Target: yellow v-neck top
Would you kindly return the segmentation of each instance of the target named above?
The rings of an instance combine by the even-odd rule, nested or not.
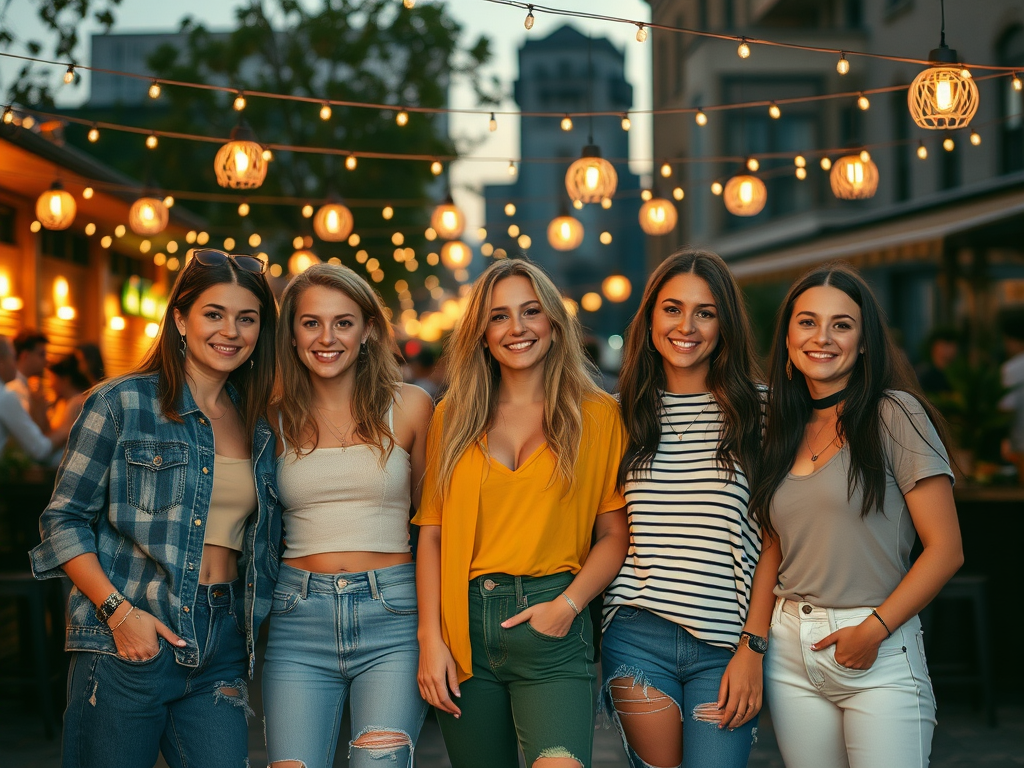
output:
[[[468,616],[468,582],[486,573],[505,573],[518,576],[540,576],[580,570],[589,552],[596,515],[624,508],[626,503],[615,482],[625,445],[624,431],[616,402],[604,393],[584,401],[582,435],[573,486],[567,494],[557,473],[555,457],[545,442],[514,471],[486,453],[486,438],[466,451],[454,470],[449,490],[442,503],[437,483],[445,402],[436,409],[428,434],[426,471],[421,504],[412,522],[420,526],[441,526],[441,620],[443,637],[455,659],[460,682],[473,676]]]

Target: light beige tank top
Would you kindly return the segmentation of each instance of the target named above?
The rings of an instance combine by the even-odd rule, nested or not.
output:
[[[299,457],[287,444],[277,463],[277,481],[279,497],[282,505],[285,545],[284,557],[292,558],[327,552],[362,551],[384,553],[405,553],[410,551],[409,526],[411,503],[411,464],[409,454],[396,443],[382,468],[378,450],[369,445],[359,444],[346,447],[317,448]],[[387,418],[391,428],[393,416],[390,410]]]
[[[240,459],[215,455],[213,485],[204,543],[226,547],[241,552],[243,548],[245,523],[250,515],[256,508],[258,503],[251,459]]]

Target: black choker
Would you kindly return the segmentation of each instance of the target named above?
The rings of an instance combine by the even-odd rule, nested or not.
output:
[[[833,394],[820,399],[811,399],[812,408],[816,410],[826,410],[836,405],[844,399],[848,390],[845,388]]]

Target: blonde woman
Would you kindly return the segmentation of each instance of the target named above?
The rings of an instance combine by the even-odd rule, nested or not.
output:
[[[436,708],[453,768],[515,768],[520,746],[532,768],[576,768],[590,765],[593,730],[594,650],[588,604],[610,582],[624,559],[628,540],[623,499],[616,480],[624,437],[615,402],[592,383],[577,320],[566,312],[557,289],[539,268],[522,260],[502,260],[489,267],[473,285],[465,316],[450,341],[448,367],[449,389],[431,425],[422,505],[414,522],[422,526],[417,564],[419,598],[420,692]]]
[[[271,612],[269,639],[263,677],[268,757],[272,768],[333,765],[343,705],[351,693],[352,729],[348,763],[355,768],[375,766],[384,755],[399,765],[411,765],[414,746],[427,709],[417,690],[416,589],[409,539],[409,512],[418,495],[432,401],[421,388],[401,383],[394,338],[379,297],[364,280],[346,267],[317,264],[292,280],[283,295],[278,340],[281,374],[277,421],[282,443],[276,477],[283,511],[285,547]]]

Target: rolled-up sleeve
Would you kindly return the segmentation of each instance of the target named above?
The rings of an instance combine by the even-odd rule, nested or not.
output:
[[[97,552],[96,521],[106,506],[110,467],[118,437],[116,421],[105,398],[95,391],[85,402],[83,409],[70,434],[67,450],[58,470],[54,491],[49,504],[40,519],[41,543],[29,553],[35,578],[50,578],[64,575],[62,565],[78,555]]]

